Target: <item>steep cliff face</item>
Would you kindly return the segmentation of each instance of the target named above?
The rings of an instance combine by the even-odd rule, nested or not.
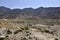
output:
[[[10,19],[13,18],[13,19],[18,17],[19,18],[27,18],[32,17],[45,18],[55,18],[53,19],[57,18],[60,18],[60,7],[49,7],[43,8],[45,7],[40,7],[35,9],[31,8],[18,9],[12,9],[5,7],[1,6],[0,9],[0,18],[6,18]]]

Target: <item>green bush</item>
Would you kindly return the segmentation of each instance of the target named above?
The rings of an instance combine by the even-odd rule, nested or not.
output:
[[[0,38],[0,40],[4,40],[6,38]]]
[[[16,34],[19,32],[22,32],[22,30],[18,30],[13,33]]]
[[[49,30],[45,30],[45,33],[49,33]]]
[[[8,34],[12,34],[12,33],[8,28],[7,33]]]
[[[55,40],[58,40],[58,38],[55,38]]]

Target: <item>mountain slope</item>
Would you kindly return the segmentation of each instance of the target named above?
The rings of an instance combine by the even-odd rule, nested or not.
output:
[[[35,9],[31,8],[18,9],[12,9],[2,6],[0,6],[0,19],[6,18],[9,19],[14,19],[18,17],[19,18],[29,18],[33,17],[44,18],[54,18],[52,19],[60,18],[60,7],[40,7]]]

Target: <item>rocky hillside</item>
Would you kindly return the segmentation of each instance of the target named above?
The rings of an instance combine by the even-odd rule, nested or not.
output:
[[[40,7],[35,9],[31,8],[18,9],[12,9],[2,6],[0,6],[0,19],[6,18],[9,19],[22,18],[31,18],[32,17],[37,18],[35,17],[40,18],[52,18],[53,19],[60,18],[60,7]]]
[[[14,20],[15,21],[4,19],[6,20],[0,20],[0,40],[60,40],[60,25],[50,25],[36,24],[32,24],[32,25],[25,22],[26,23],[21,23],[21,21],[16,20],[18,21]]]

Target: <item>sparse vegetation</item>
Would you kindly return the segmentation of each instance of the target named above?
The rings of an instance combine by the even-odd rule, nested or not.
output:
[[[46,36],[49,39],[48,37],[50,36],[46,36],[46,35],[48,35],[48,34],[51,35],[52,34],[52,36],[51,37],[54,36],[56,34],[54,33],[55,31],[54,30],[57,29],[57,27],[56,28],[54,27],[56,25],[54,24],[56,22],[52,23],[52,19],[51,22],[48,22],[48,20],[46,21],[46,18],[45,21],[43,20],[42,21],[39,19],[39,21],[36,20],[33,20],[33,19],[27,20],[26,19],[24,21],[22,19],[6,19],[6,20],[2,20],[2,21],[0,20],[0,26],[1,28],[3,27],[6,28],[7,30],[4,31],[7,31],[7,35],[6,35],[6,38],[4,40],[10,40],[11,39],[12,40],[16,39],[16,40],[19,39],[20,40],[21,39],[21,40],[36,40],[37,39],[37,40],[40,40],[40,39],[38,39],[39,38],[41,37],[40,35]],[[55,40],[59,40],[56,37]],[[42,22],[42,25],[40,25],[41,24],[40,21]],[[35,24],[39,24],[40,26],[37,25]],[[32,25],[36,25],[36,26],[32,26]],[[12,32],[14,33],[12,34]],[[47,25],[47,24],[49,24]],[[53,26],[51,27],[51,26]],[[51,30],[53,30],[51,31]],[[44,34],[44,33],[46,33]],[[47,34],[45,35],[45,34]],[[23,37],[21,38],[21,37]],[[42,38],[43,39],[43,37]],[[21,20],[22,20],[22,21]],[[46,21],[46,22],[45,22]],[[45,23],[46,23],[46,24]],[[55,28],[55,29],[54,28]],[[57,31],[57,30],[56,30]],[[18,37],[18,38],[17,38]],[[1,40],[2,40],[2,39]]]

